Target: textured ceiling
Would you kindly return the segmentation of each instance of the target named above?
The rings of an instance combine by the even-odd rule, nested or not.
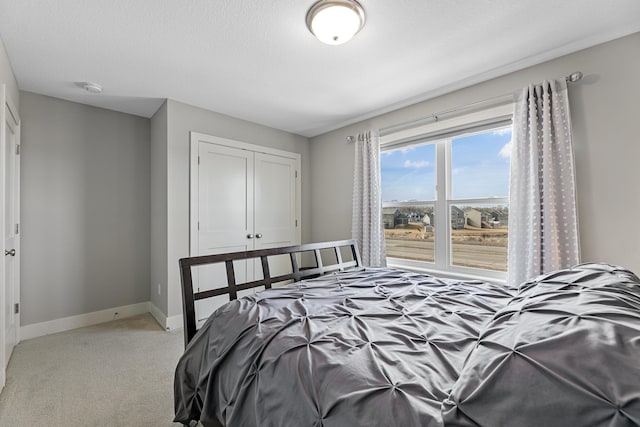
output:
[[[165,97],[305,136],[313,136],[380,113],[635,32],[640,31],[640,0],[360,0],[368,16],[365,28],[349,43],[339,46],[322,45],[306,30],[305,15],[313,0],[0,0],[0,31],[20,89],[147,117],[153,115]],[[75,82],[94,81],[105,87],[102,95],[91,94],[77,87]]]

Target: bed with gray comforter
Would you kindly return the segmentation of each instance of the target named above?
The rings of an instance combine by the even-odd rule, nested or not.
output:
[[[175,371],[175,421],[185,424],[198,419],[206,426],[246,427],[463,426],[640,426],[640,280],[628,270],[602,264],[586,264],[535,278],[516,289],[478,281],[456,281],[388,268],[369,268],[335,273],[234,300],[215,311],[189,344]]]

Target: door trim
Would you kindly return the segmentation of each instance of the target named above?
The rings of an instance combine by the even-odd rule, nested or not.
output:
[[[190,233],[189,238],[190,256],[194,256],[198,254],[197,242],[198,224],[198,194],[199,189],[198,180],[198,161],[199,143],[204,142],[239,149],[284,157],[294,159],[296,163],[297,176],[296,183],[296,218],[297,222],[296,237],[298,244],[301,242],[302,229],[301,210],[301,156],[300,154],[272,148],[243,142],[200,133],[191,131],[190,136],[190,225],[189,224]]]

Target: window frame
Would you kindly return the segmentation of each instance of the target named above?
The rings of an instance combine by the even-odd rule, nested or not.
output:
[[[513,102],[467,114],[456,116],[448,120],[440,120],[436,117],[434,122],[381,136],[380,141],[380,151],[386,151],[408,146],[430,143],[435,144],[436,200],[421,200],[416,203],[433,205],[436,224],[443,217],[449,227],[434,227],[434,262],[420,261],[391,257],[386,257],[389,266],[436,274],[447,277],[462,279],[478,279],[506,283],[507,272],[453,265],[451,222],[451,205],[468,205],[492,203],[509,205],[509,197],[497,197],[462,199],[452,199],[452,140],[458,137],[504,127],[512,123],[513,109]],[[410,202],[383,202],[382,207],[394,207],[404,205],[415,205],[416,201]]]

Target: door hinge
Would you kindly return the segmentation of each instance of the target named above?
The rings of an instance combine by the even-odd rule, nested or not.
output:
[[[298,178],[298,172],[296,169],[295,174],[295,178]]]
[[[20,155],[20,144],[16,144],[16,155]]]
[[[19,314],[19,303],[15,303],[14,308],[14,312],[15,314]]]
[[[200,163],[200,156],[198,156],[198,166]]]
[[[197,229],[200,230],[200,223],[198,220],[197,225]]]
[[[16,235],[19,234],[19,224],[16,224],[15,227],[15,233]]]
[[[295,227],[298,227],[298,221],[296,218],[295,223]]]

